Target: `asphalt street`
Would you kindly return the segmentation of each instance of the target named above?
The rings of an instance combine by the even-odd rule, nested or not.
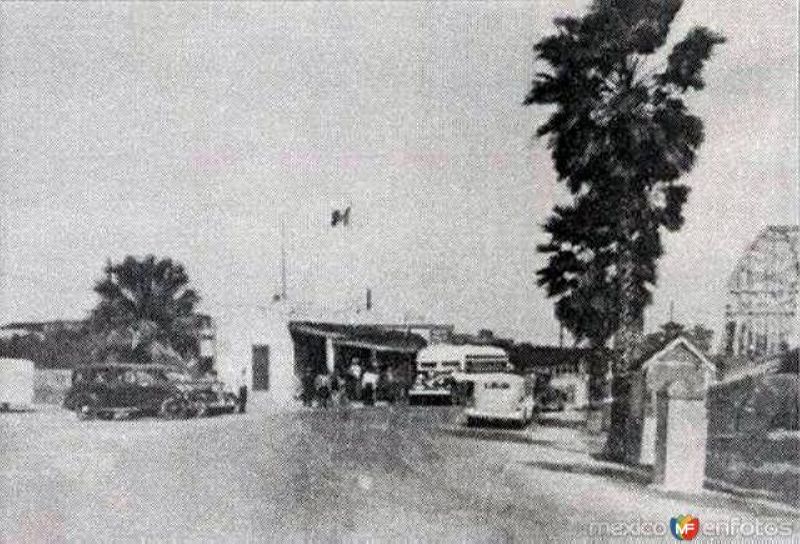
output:
[[[687,510],[704,520],[754,517],[754,513],[715,503],[700,504],[664,497],[626,474],[600,470],[586,462],[586,456],[549,439],[545,428],[538,443],[522,443],[451,432],[457,424],[454,409],[423,407],[381,408],[253,414],[187,420],[77,421],[72,414],[52,408],[0,416],[0,542],[261,542],[365,542],[380,541],[511,542],[586,541],[591,535],[592,523],[651,519],[663,522]],[[670,542],[671,536],[653,541]]]

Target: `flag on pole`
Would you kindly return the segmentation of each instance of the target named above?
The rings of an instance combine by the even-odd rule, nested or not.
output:
[[[336,227],[340,225],[345,227],[349,226],[350,221],[350,217],[351,207],[347,206],[344,210],[336,209],[333,210],[331,216],[331,227]]]

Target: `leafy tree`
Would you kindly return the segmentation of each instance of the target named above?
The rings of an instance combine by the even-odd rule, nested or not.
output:
[[[556,315],[576,338],[585,338],[595,345],[604,345],[613,335],[621,356],[615,361],[615,375],[623,376],[633,361],[641,333],[642,316],[657,279],[657,261],[663,252],[661,230],[675,231],[681,228],[689,187],[677,180],[692,167],[704,136],[702,120],[689,113],[683,98],[688,92],[704,89],[702,70],[714,47],[725,39],[705,27],[695,27],[659,62],[671,25],[683,2],[678,0],[595,0],[584,17],[555,18],[557,32],[539,41],[533,49],[548,70],[537,73],[524,103],[556,106],[553,114],[535,133],[547,139],[559,180],[565,183],[573,198],[568,206],[557,206],[544,227],[551,240],[539,249],[550,255],[547,266],[538,272],[538,281],[556,301]],[[615,390],[608,454],[615,458],[623,458],[620,436],[625,425],[625,389]]]
[[[48,368],[72,368],[92,361],[94,352],[98,346],[98,340],[96,335],[92,334],[87,324],[82,324],[77,328],[58,326],[51,330],[46,332],[41,342],[41,360],[37,361],[37,366]]]
[[[150,362],[156,354],[164,354],[173,351],[185,357],[196,354],[197,342],[194,332],[195,315],[194,309],[199,300],[198,294],[189,287],[189,278],[182,264],[173,261],[169,258],[158,259],[150,255],[141,260],[128,256],[119,264],[108,263],[105,269],[106,277],[96,283],[94,290],[101,298],[91,315],[94,328],[105,335],[105,352],[112,352],[143,362]]]

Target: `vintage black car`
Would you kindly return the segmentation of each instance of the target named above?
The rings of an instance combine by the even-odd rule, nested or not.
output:
[[[146,365],[113,363],[82,366],[73,370],[71,387],[65,396],[64,407],[75,412],[81,419],[102,418],[110,419],[136,415],[151,415],[172,419],[202,416],[217,412],[233,412],[236,407],[236,396],[224,390],[222,382],[211,379],[194,379],[188,374],[170,366],[151,364]]]

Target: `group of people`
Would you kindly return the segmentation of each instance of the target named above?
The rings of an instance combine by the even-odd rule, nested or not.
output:
[[[358,359],[354,359],[347,369],[338,369],[332,373],[321,373],[317,374],[309,370],[303,375],[302,384],[303,391],[301,395],[304,405],[311,406],[315,404],[320,407],[326,408],[332,405],[346,405],[353,401],[361,401],[365,405],[374,405],[379,396],[390,402],[402,399],[402,389],[390,368],[379,369],[375,363],[363,367]]]

